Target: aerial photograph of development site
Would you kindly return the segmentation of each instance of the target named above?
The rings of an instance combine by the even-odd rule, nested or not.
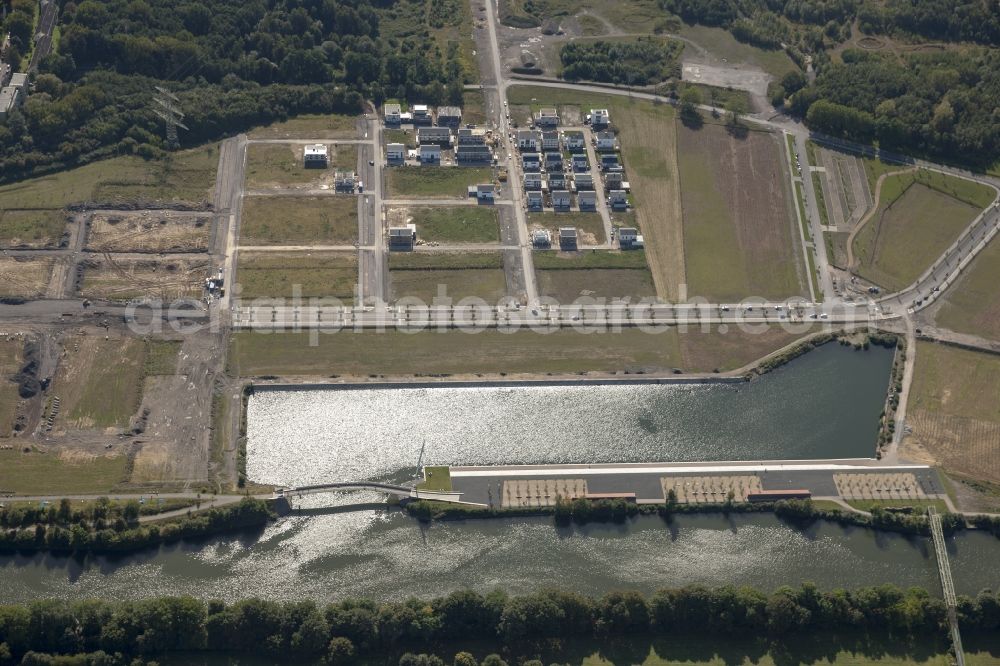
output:
[[[985,0],[0,0],[0,666],[599,666],[1000,665],[1000,2]]]

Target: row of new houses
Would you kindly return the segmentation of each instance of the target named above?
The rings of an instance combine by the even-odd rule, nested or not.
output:
[[[521,155],[522,169],[526,172],[534,172],[542,170],[543,163],[546,171],[562,171],[567,167],[561,152],[546,152],[543,159],[542,154],[525,152]],[[607,153],[601,155],[598,167],[602,172],[622,172],[623,168],[616,153]],[[569,168],[575,172],[585,172],[590,170],[589,160],[586,154],[573,154],[570,159]]]
[[[572,191],[560,188],[551,190],[550,199],[552,208],[556,210],[570,210],[572,203]],[[597,193],[592,190],[576,190],[579,209],[583,211],[597,211]],[[627,193],[623,190],[611,190],[608,194],[608,206],[615,211],[624,211],[628,209],[628,202]],[[529,211],[535,212],[544,210],[544,191],[540,189],[526,190],[526,203]]]
[[[434,111],[426,105],[420,104],[415,104],[410,112],[403,112],[400,103],[385,103],[383,112],[385,125],[393,126],[405,124],[422,125],[433,125],[435,116]],[[459,107],[451,106],[442,106],[437,109],[436,115],[437,125],[442,126],[452,126],[456,127],[461,124],[462,112]]]
[[[559,126],[560,122],[560,118],[557,109],[552,107],[541,108],[533,115],[532,119],[535,126],[542,128],[553,128]],[[607,109],[591,109],[590,113],[587,115],[586,120],[593,128],[598,129],[606,127],[610,125],[610,116]]]
[[[460,128],[455,137],[455,161],[460,164],[491,164],[494,158],[492,150],[487,141],[489,132],[481,128]],[[453,144],[451,129],[436,127],[422,127],[417,130],[418,148],[415,155],[421,164],[439,164],[441,160],[441,148],[450,148]],[[406,145],[399,143],[388,143],[386,150],[387,163],[399,164],[405,161],[407,152]]]
[[[586,150],[586,142],[582,131],[566,131],[561,134],[554,130],[545,131],[533,130],[518,130],[516,137],[517,149],[534,151],[541,150],[557,150],[561,148],[570,152],[580,152]],[[598,132],[595,137],[595,146],[598,151],[616,150],[618,146],[616,136],[613,131],[606,130]]]

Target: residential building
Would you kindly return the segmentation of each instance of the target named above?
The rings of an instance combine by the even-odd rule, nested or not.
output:
[[[405,161],[406,153],[406,146],[401,143],[388,143],[386,149],[387,162],[394,164],[398,164]]]
[[[534,121],[537,126],[541,128],[550,128],[557,127],[559,123],[559,116],[556,108],[542,108],[534,115]]]
[[[551,233],[546,229],[536,229],[531,234],[532,245],[537,248],[546,248],[551,246]]]
[[[356,179],[354,171],[338,170],[335,174],[335,191],[342,193],[354,193],[355,191]]]
[[[389,227],[388,232],[388,245],[390,250],[401,250],[405,251],[413,249],[416,239],[416,228],[414,224],[397,227]]]
[[[399,125],[401,122],[401,105],[397,103],[385,103],[383,112],[385,125]]]
[[[592,190],[587,191],[578,191],[577,198],[579,209],[582,211],[593,211],[597,210],[597,193]]]
[[[8,85],[0,89],[0,121],[5,121],[10,111],[23,103],[27,93],[27,74],[23,73],[14,73],[10,78]]]
[[[565,190],[556,190],[551,192],[552,207],[557,211],[561,210],[563,211],[571,209],[572,199],[570,192]]]
[[[639,234],[637,228],[623,227],[618,230],[619,247],[622,249],[637,248],[642,248],[644,244],[643,236]]]
[[[589,173],[579,173],[574,175],[574,181],[576,191],[594,190],[594,182],[593,175]]]
[[[446,148],[451,146],[451,130],[446,127],[419,127],[417,130],[417,140],[419,145],[424,145],[435,144]]]
[[[459,107],[453,106],[443,106],[438,108],[437,115],[437,125],[441,126],[458,127],[461,123],[462,115],[462,111]]]
[[[455,158],[457,163],[462,164],[488,164],[492,162],[493,158],[492,152],[487,145],[460,145],[455,148]]]
[[[548,131],[543,131],[542,134],[541,149],[545,151],[559,151],[559,132],[552,130]]]
[[[457,135],[457,145],[485,145],[486,141],[486,130],[483,128],[459,128]]]
[[[547,152],[544,157],[545,167],[547,171],[562,171],[564,168],[563,157],[560,152]]]
[[[428,105],[417,104],[412,107],[411,113],[412,123],[415,125],[432,125],[432,115]]]
[[[628,206],[627,194],[624,190],[617,189],[613,190],[610,190],[608,194],[608,204],[612,210],[621,211],[626,210]]]
[[[556,190],[567,189],[567,178],[565,172],[561,171],[551,171],[548,175],[548,185],[551,190]]]
[[[537,153],[524,153],[522,156],[522,167],[525,172],[533,172],[540,171],[541,167],[541,156]]]
[[[559,239],[560,249],[564,251],[575,251],[577,248],[577,229],[574,227],[559,227]]]
[[[526,192],[526,201],[528,210],[534,212],[542,211],[544,207],[543,195],[541,191],[533,191],[535,190]]]
[[[543,186],[543,181],[540,173],[535,172],[533,173],[524,173],[524,190],[541,190]]]
[[[495,196],[496,186],[492,183],[486,183],[484,184],[479,184],[469,187],[470,196],[474,196],[478,202],[492,204],[495,200]]]
[[[581,131],[568,131],[563,134],[563,147],[570,152],[584,151],[586,147],[585,135]]]
[[[571,158],[571,165],[574,172],[585,172],[590,170],[589,160],[586,154],[573,154]]]
[[[533,130],[519,130],[517,133],[517,144],[519,149],[523,151],[536,151],[539,149],[541,142],[541,132]]]
[[[622,169],[617,153],[601,154],[601,169],[606,172],[611,171],[621,171]]]
[[[326,168],[328,164],[328,147],[324,144],[313,144],[304,146],[304,154],[303,159],[305,168]]]
[[[419,145],[418,152],[418,159],[421,164],[434,165],[440,164],[441,158],[441,147],[435,144]]]
[[[615,133],[608,130],[597,132],[595,142],[596,149],[600,151],[609,150],[616,150],[617,146],[617,142]]]
[[[592,128],[596,130],[608,127],[610,124],[610,116],[607,109],[591,109],[589,120]]]
[[[604,181],[606,188],[610,190],[615,189],[623,189],[622,184],[624,175],[623,171],[609,171],[604,173]]]

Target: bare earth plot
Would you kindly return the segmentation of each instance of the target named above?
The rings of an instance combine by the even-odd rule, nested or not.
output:
[[[204,279],[208,277],[211,267],[207,256],[187,255],[160,256],[145,258],[130,257],[105,253],[87,258],[80,262],[83,273],[80,295],[87,298],[121,301],[139,298],[155,298],[167,300],[196,297],[202,293]]]
[[[436,297],[447,297],[457,302],[464,298],[481,298],[489,304],[496,305],[506,294],[506,279],[502,264],[502,254],[494,252],[459,253],[443,252],[393,253],[389,259],[391,294],[391,300],[396,301],[402,298],[418,299],[422,303],[430,305]]]
[[[325,196],[313,197],[249,196],[244,199],[240,229],[241,245],[345,245],[355,243],[358,237],[357,199]]]
[[[908,420],[913,429],[913,434],[904,439],[901,454],[908,459],[942,465],[946,471],[957,476],[1000,484],[1000,380],[1000,357],[929,342],[917,342],[915,378],[911,390]]]
[[[738,300],[748,296],[779,299],[806,293],[801,253],[794,233],[796,228],[790,215],[787,177],[778,151],[779,141],[770,133],[751,131],[743,138],[735,138],[723,126],[707,123],[697,130],[679,126],[678,156],[680,167],[684,222],[684,244],[689,295],[717,301]]]
[[[24,340],[20,337],[4,335],[0,337],[0,438],[10,437],[14,424],[19,400],[18,385],[8,379],[15,375],[20,369],[23,356]]]
[[[487,328],[474,333],[457,330],[429,330],[417,333],[390,330],[380,335],[345,332],[319,336],[319,345],[311,345],[309,333],[293,333],[277,336],[244,331],[232,336],[229,358],[234,372],[241,376],[326,376],[336,374],[366,377],[371,374],[398,376],[418,374],[530,374],[596,372],[607,373],[668,372],[679,366],[690,372],[711,372],[718,364],[715,360],[703,366],[695,366],[694,350],[704,344],[708,350],[718,348],[717,332],[704,333],[696,330],[679,334],[676,328],[667,328],[657,334],[629,328],[616,332],[581,332],[569,328],[543,334],[527,329],[510,334]],[[766,336],[730,333],[734,354],[726,360],[735,367],[741,367],[774,350],[755,343]],[[681,349],[681,336],[686,337],[686,352]]]
[[[644,299],[655,300],[656,292],[644,254],[639,251],[585,251],[578,253],[566,253],[548,251],[534,253],[534,262],[541,295],[554,298],[561,304],[570,304],[580,299],[581,303],[599,299],[610,301],[614,299],[627,299],[634,302]]]
[[[241,251],[238,263],[236,293],[244,299],[261,298],[291,298],[297,294],[303,298],[327,297],[340,299],[346,306],[353,303],[358,276],[358,260],[355,253],[339,252],[313,252],[309,253],[279,252],[255,253]]]
[[[857,233],[853,245],[859,275],[889,290],[899,290],[914,282],[951,244],[979,213],[992,197],[992,189],[953,177],[927,172],[917,172],[889,176],[882,184],[878,208]]]
[[[210,225],[210,215],[195,215],[166,210],[160,211],[144,211],[98,212],[91,215],[87,224],[88,229],[85,247],[90,250],[113,252],[147,252],[151,253],[174,252],[195,252],[207,250]]]
[[[936,324],[955,331],[1000,340],[1000,291],[997,287],[997,282],[1000,275],[1000,244],[995,239],[973,261],[971,265],[957,283],[948,290],[942,304],[935,317]]]
[[[58,247],[66,231],[67,214],[59,209],[6,210],[0,209],[0,247],[9,248],[51,248]]]
[[[37,298],[45,295],[53,270],[53,259],[49,258],[23,257],[0,257],[0,296],[7,296],[29,298]]]
[[[304,189],[332,189],[334,185],[334,173],[337,168],[354,171],[357,165],[357,147],[353,145],[326,144],[328,151],[329,167],[321,169],[303,167],[304,144],[252,144],[247,147],[247,186],[251,188],[280,187],[300,187]]]
[[[96,336],[76,336],[68,338],[49,394],[60,397],[60,409],[56,419],[55,435],[65,435],[67,430],[86,428],[127,427],[131,416],[137,411],[142,393],[142,379],[146,347],[141,339],[131,338],[105,340]]]

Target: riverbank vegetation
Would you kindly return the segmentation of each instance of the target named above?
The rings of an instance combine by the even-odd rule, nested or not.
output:
[[[237,530],[263,527],[273,515],[265,502],[246,497],[237,504],[149,524],[138,523],[144,509],[138,502],[114,503],[102,498],[74,510],[68,499],[56,504],[29,506],[14,505],[0,508],[0,551],[33,551],[44,550],[69,553],[114,553],[132,551],[189,538],[201,537]]]
[[[402,666],[444,666],[437,653],[460,666],[505,666],[506,662],[527,664],[547,651],[559,652],[578,641],[639,640],[693,635],[756,638],[762,648],[780,650],[785,639],[800,634],[830,637],[854,636],[862,646],[866,636],[889,636],[901,646],[927,636],[945,637],[946,609],[943,601],[916,587],[905,591],[890,585],[852,590],[823,591],[808,583],[797,589],[783,587],[770,594],[750,588],[692,586],[660,590],[648,598],[636,592],[612,592],[598,598],[552,589],[513,598],[498,590],[485,595],[461,590],[441,598],[382,603],[369,600],[350,600],[321,607],[310,601],[278,602],[250,599],[230,605],[187,597],[115,602],[93,600],[73,602],[39,601],[23,606],[0,606],[0,664],[14,664],[30,651],[54,654],[120,653],[125,658],[218,652],[261,655],[285,663],[309,664],[398,663]],[[1000,597],[985,591],[974,598],[960,598],[959,615],[964,632],[994,634],[1000,629]],[[471,645],[497,653],[482,658],[455,647]],[[129,663],[111,658],[81,663]]]

